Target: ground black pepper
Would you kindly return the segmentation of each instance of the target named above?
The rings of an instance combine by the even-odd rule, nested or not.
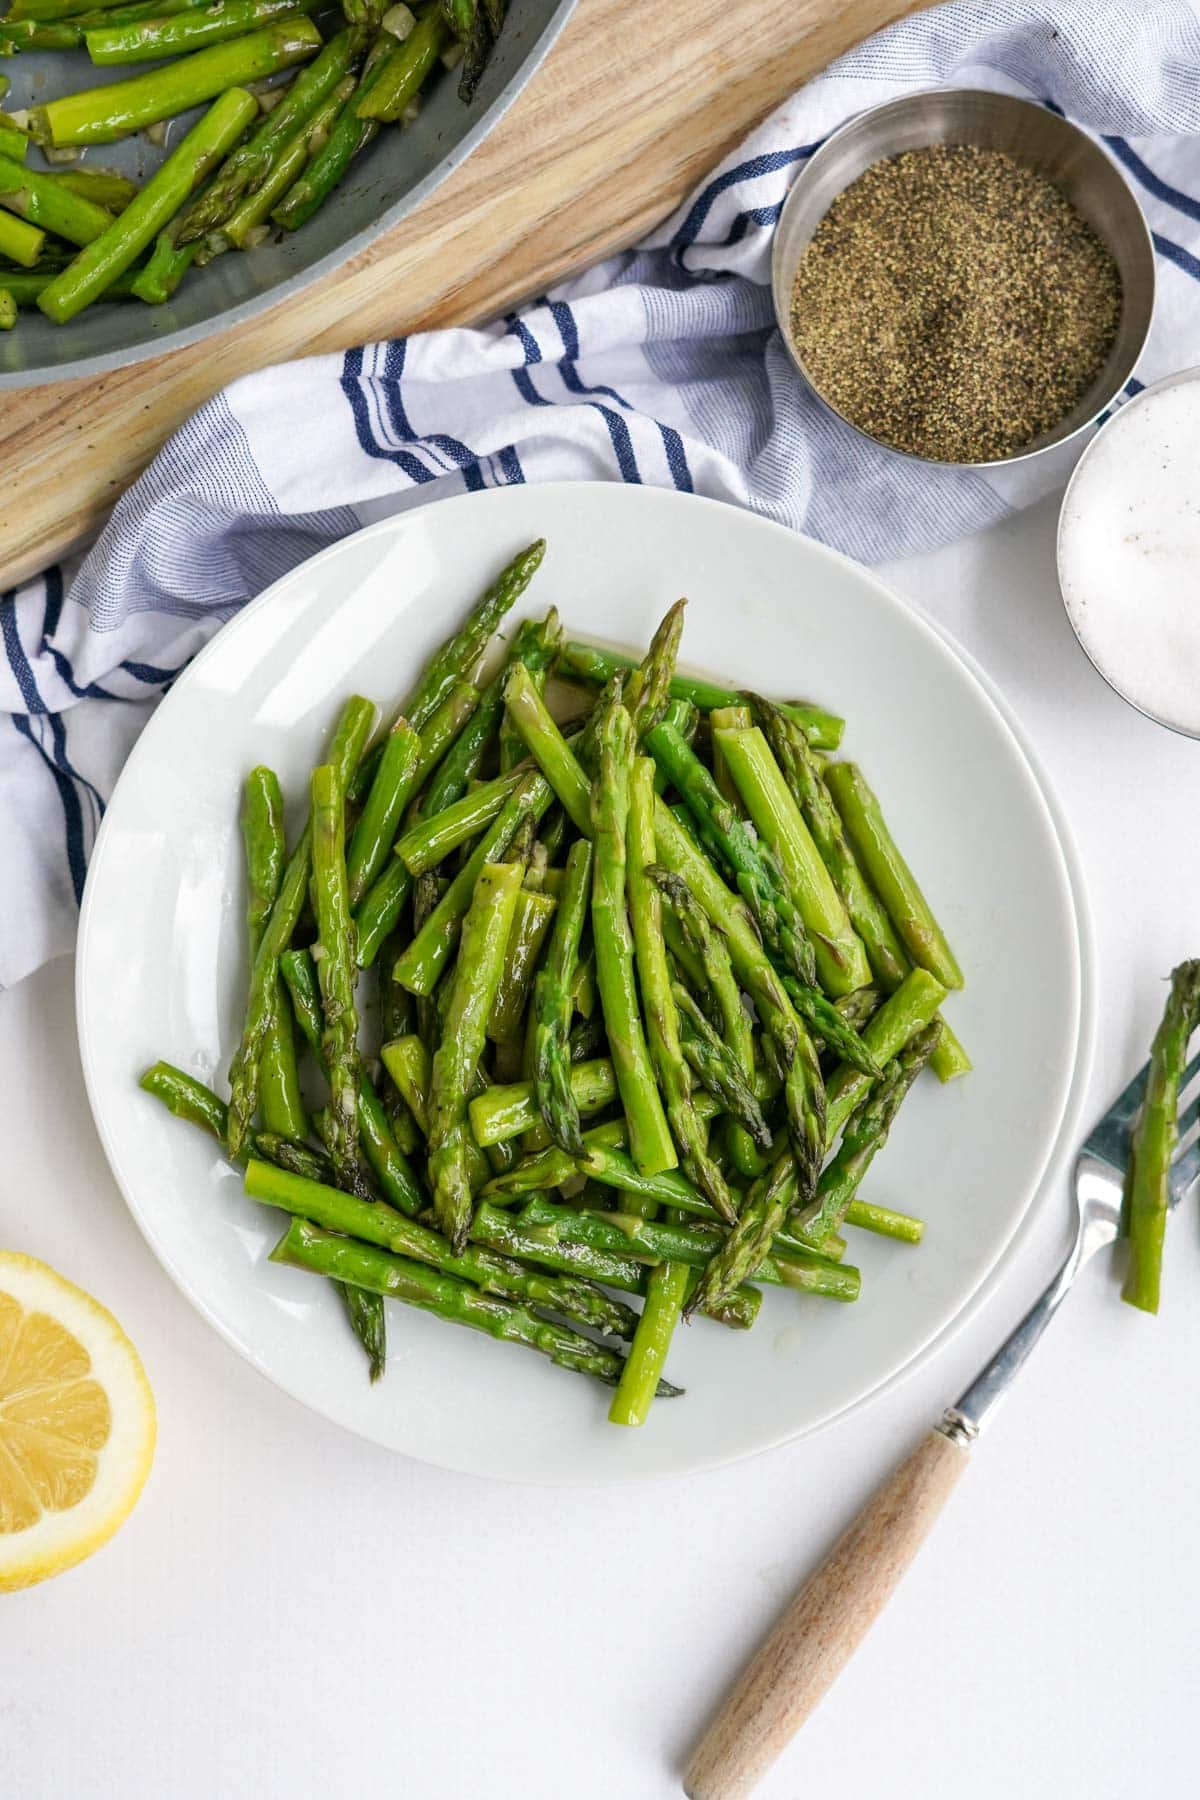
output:
[[[832,202],[799,263],[792,297],[791,329],[800,357],[820,393],[859,428],[899,448],[947,462],[984,462],[1004,457],[1027,445],[1066,416],[1099,373],[1116,333],[1121,307],[1121,281],[1111,254],[1064,194],[1050,180],[1004,153],[967,146],[936,145],[891,156],[870,167]]]

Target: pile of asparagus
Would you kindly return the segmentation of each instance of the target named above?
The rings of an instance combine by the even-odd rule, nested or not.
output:
[[[641,663],[565,639],[555,610],[520,624],[488,678],[494,634],[544,558],[540,539],[516,557],[430,662],[385,735],[373,744],[374,704],[350,698],[310,786],[308,822],[287,856],[279,780],[263,767],[246,778],[242,819],[248,887],[249,995],[227,1103],[178,1068],[156,1063],[141,1083],[175,1112],[207,1127],[244,1166],[246,1194],[291,1216],[274,1256],[338,1283],[375,1377],[384,1365],[386,1295],[516,1343],[616,1386],[611,1419],[641,1424],[655,1395],[676,1394],[662,1373],[675,1325],[698,1313],[736,1330],[753,1325],[765,1283],[844,1302],[859,1296],[860,1272],[845,1260],[847,1226],[917,1243],[922,1222],[860,1198],[859,1188],[904,1098],[927,1063],[946,1081],[970,1066],[939,1010],[960,969],[856,766],[825,759],[840,743],[843,721],[815,706],[742,695],[675,673],[685,602],[668,612]],[[309,1116],[297,1064],[303,1050],[323,1075],[319,1108]],[[372,1038],[357,974],[375,967],[380,983]]]
[[[60,325],[99,299],[133,298],[153,305],[168,301],[189,269],[228,251],[254,249],[276,229],[294,231],[314,214],[383,125],[411,123],[425,82],[440,65],[460,67],[459,96],[469,103],[504,22],[508,0],[343,1],[340,15],[329,10],[334,0],[13,0],[0,22],[0,54],[83,48],[100,68],[155,60],[155,69],[0,116],[0,327],[11,328],[21,307],[35,306]],[[65,166],[86,147],[104,145],[212,102],[143,187],[103,169]],[[27,167],[30,146],[42,147],[51,168]],[[306,64],[285,86],[277,76]]]

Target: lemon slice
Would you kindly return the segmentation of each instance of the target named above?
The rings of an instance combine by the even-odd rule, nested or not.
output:
[[[43,1263],[19,1253],[0,1251],[0,1590],[15,1589],[43,1580],[82,1560],[107,1541],[129,1514],[144,1484],[153,1455],[157,1423],[153,1398],[139,1355],[114,1318],[91,1297]]]

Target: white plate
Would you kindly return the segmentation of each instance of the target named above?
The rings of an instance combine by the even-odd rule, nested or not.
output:
[[[964,1318],[1011,1243],[1074,1116],[1091,1046],[1080,888],[1044,785],[996,700],[953,648],[869,574],[843,557],[728,505],[626,485],[564,484],[488,491],[393,517],[333,547],[282,580],[218,634],[166,698],[127,762],[94,852],[79,934],[78,1013],[83,1064],[96,1122],[115,1175],[154,1253],[203,1315],[255,1366],[304,1403],[381,1444],[462,1471],[530,1481],[613,1481],[714,1466],[810,1432],[876,1393]],[[607,1425],[608,1391],[532,1355],[397,1307],[389,1308],[389,1372],[373,1389],[329,1286],[264,1260],[283,1219],[251,1202],[206,1135],[172,1118],[135,1085],[142,1068],[162,1056],[221,1086],[240,1027],[244,966],[238,799],[243,774],[258,761],[274,765],[295,802],[342,699],[355,689],[389,705],[505,559],[539,533],[549,540],[547,558],[516,616],[558,605],[572,634],[642,647],[668,603],[688,594],[684,665],[777,695],[812,697],[847,716],[846,751],[862,762],[968,973],[951,1013],[977,1064],[973,1076],[946,1089],[922,1080],[869,1179],[868,1194],[929,1221],[919,1250],[854,1233],[864,1295],[853,1307],[769,1292],[755,1330],[743,1335],[700,1322],[676,1336],[668,1372],[688,1390],[635,1432]]]

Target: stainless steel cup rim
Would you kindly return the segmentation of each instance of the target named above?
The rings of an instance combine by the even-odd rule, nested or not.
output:
[[[1126,692],[1114,676],[1097,662],[1080,630],[1067,602],[1063,583],[1062,566],[1063,526],[1077,479],[1101,438],[1129,411],[1159,392],[1200,380],[1200,365],[1170,374],[1148,385],[1113,413],[1112,417],[1104,422],[1078,460],[1065,489],[1060,506],[1056,536],[1056,567],[1060,596],[1066,616],[1079,647],[1093,668],[1109,689],[1141,716],[1179,736],[1200,741],[1200,726],[1189,728],[1156,713]]]
[[[1128,180],[1104,148],[1073,122],[1031,101],[989,89],[941,87],[906,94],[861,111],[838,128],[814,152],[791,187],[776,225],[772,257],[772,287],[776,323],[792,364],[819,404],[863,439],[896,456],[931,467],[988,470],[1011,467],[1056,450],[1080,437],[1117,398],[1134,370],[1148,335],[1154,300],[1155,254],[1149,228]],[[792,237],[823,176],[859,138],[872,140],[870,153],[828,194],[812,222],[813,230],[836,196],[872,164],[900,150],[938,142],[974,142],[972,135],[942,136],[939,131],[956,113],[966,120],[972,113],[981,124],[1006,117],[1019,125],[1052,132],[1110,185],[1124,203],[1122,225],[1129,233],[1122,255],[1138,275],[1138,312],[1119,358],[1113,354],[1081,402],[1060,424],[1009,456],[978,462],[955,462],[921,455],[885,441],[859,426],[826,397],[798,352],[790,330],[791,293],[798,261],[812,234],[811,229],[796,251]],[[1119,264],[1126,304],[1130,303],[1132,284],[1107,228],[1112,220],[1088,216]],[[927,127],[929,136],[908,137],[913,120]]]

